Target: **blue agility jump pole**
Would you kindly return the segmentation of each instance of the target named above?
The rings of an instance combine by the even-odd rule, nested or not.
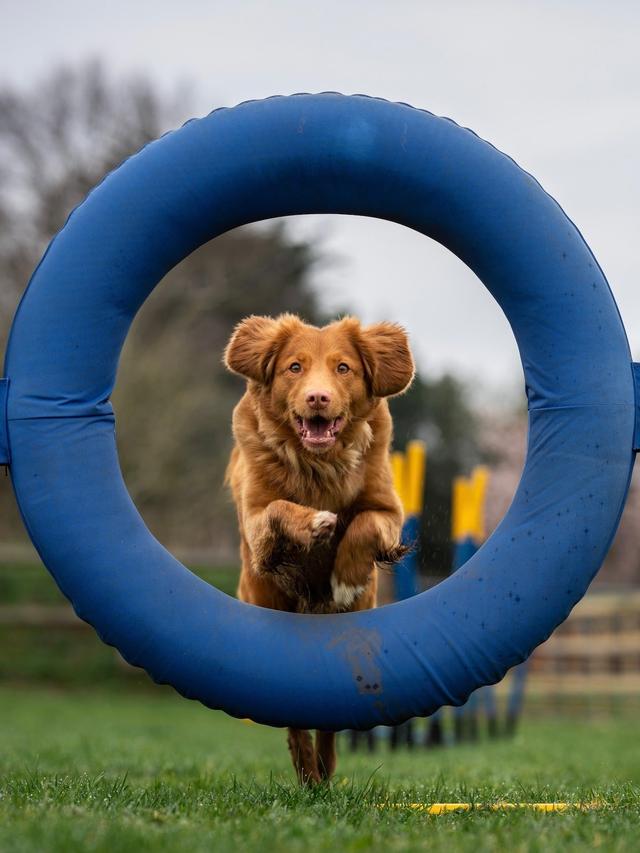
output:
[[[452,538],[453,546],[452,571],[457,571],[478,551],[486,537],[485,520],[486,495],[489,478],[489,470],[484,466],[477,466],[469,477],[459,476],[454,479],[452,490]],[[454,728],[456,741],[477,739],[479,734],[478,713],[483,707],[486,713],[488,732],[493,735],[497,734],[497,705],[493,686],[484,686],[473,692],[465,704],[456,708],[454,712]]]

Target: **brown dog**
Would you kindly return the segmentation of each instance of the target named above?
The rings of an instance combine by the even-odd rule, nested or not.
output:
[[[335,612],[375,608],[377,587],[376,562],[395,562],[404,552],[400,540],[403,517],[401,505],[393,487],[389,462],[392,423],[386,398],[403,392],[413,380],[414,366],[406,334],[400,326],[384,322],[363,329],[357,319],[348,317],[322,328],[307,325],[289,313],[276,318],[252,316],[238,324],[224,353],[226,367],[248,379],[247,389],[233,414],[234,447],[227,472],[239,518],[242,567],[238,592],[240,600],[264,607],[295,612]],[[300,782],[307,783],[328,779],[336,768],[335,733],[317,732],[315,749],[309,732],[289,728],[288,743]]]

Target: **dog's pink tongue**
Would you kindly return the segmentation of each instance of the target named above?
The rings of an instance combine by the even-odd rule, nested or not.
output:
[[[311,418],[313,419],[304,418],[304,427],[310,437],[315,438],[319,438],[324,437],[329,427],[329,422],[322,418]]]

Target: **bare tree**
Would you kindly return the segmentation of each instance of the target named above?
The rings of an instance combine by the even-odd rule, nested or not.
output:
[[[52,237],[62,226],[70,212],[99,180],[128,156],[168,127],[175,118],[176,106],[170,99],[160,98],[147,79],[132,77],[122,80],[109,77],[98,62],[92,62],[78,69],[60,68],[41,84],[27,91],[4,88],[0,93],[0,344],[4,341],[17,300],[38,260]]]

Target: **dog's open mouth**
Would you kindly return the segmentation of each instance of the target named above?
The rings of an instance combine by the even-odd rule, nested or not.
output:
[[[330,448],[335,444],[336,438],[342,427],[345,419],[341,416],[331,419],[318,415],[309,418],[296,415],[295,421],[300,438],[304,446],[310,449],[316,449],[321,450]]]

